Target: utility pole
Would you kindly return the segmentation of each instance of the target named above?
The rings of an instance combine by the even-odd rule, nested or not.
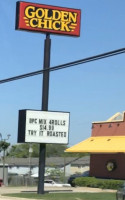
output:
[[[33,151],[31,143],[29,145],[29,182],[31,186],[31,173],[32,175],[31,168],[31,156]]]

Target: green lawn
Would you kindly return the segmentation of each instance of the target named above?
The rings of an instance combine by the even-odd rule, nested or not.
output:
[[[14,194],[5,194],[4,196],[16,197],[23,198],[35,199],[52,200],[116,200],[116,194],[114,193],[47,193],[43,195],[34,193],[20,193],[16,194],[16,193]]]

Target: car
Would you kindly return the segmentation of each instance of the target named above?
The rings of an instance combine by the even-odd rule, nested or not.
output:
[[[68,184],[69,184],[73,187],[75,187],[75,183],[73,182],[76,178],[83,177],[88,177],[89,175],[89,171],[86,171],[81,174],[77,174],[79,173],[71,175],[68,180]]]
[[[71,187],[71,185],[69,184],[57,183],[53,180],[49,179],[50,180],[44,180],[44,186],[46,187],[47,186],[60,187]]]

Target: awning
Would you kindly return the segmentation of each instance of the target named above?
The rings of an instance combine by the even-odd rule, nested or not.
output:
[[[102,136],[100,137],[91,137],[71,147],[67,149],[66,148],[66,152],[79,152],[83,153],[81,152],[98,153],[121,153],[125,152],[125,136]]]

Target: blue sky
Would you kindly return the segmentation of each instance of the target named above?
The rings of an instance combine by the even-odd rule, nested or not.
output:
[[[69,146],[73,145],[83,140],[91,135],[91,123],[94,121],[100,121],[105,120],[117,112],[125,111],[125,94],[124,90],[125,80],[125,55],[123,54],[117,56],[80,65],[66,69],[56,71],[50,73],[49,109],[53,111],[66,111],[70,112],[70,123]],[[51,49],[51,67],[91,56],[125,47],[125,0],[45,0],[35,0],[31,2],[80,9],[82,13],[81,20],[81,33],[80,38],[54,35],[51,35],[52,44]],[[43,64],[44,44],[45,34],[34,33],[15,30],[16,0],[7,0],[5,1],[0,1],[0,67],[1,71],[0,76],[0,80],[14,76],[43,69]],[[42,83],[42,75],[36,76],[0,85],[0,131],[5,139],[7,134],[11,134],[10,142],[13,144],[17,143],[18,117],[18,110],[23,109],[41,109]]]

